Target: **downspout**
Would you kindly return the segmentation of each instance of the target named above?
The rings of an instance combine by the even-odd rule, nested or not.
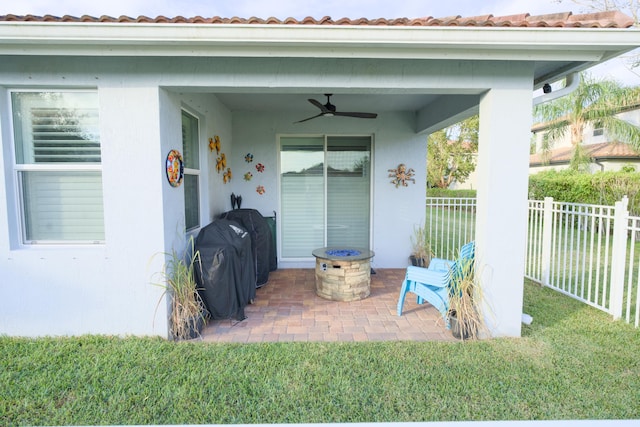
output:
[[[569,94],[577,89],[580,83],[581,78],[579,73],[575,72],[566,76],[566,82],[565,87],[557,91],[553,92],[546,93],[537,97],[533,99],[533,106],[543,103],[551,101]]]
[[[593,161],[593,163],[600,167],[600,171],[603,172],[605,171],[605,166],[604,164],[600,162],[598,158],[594,158]]]

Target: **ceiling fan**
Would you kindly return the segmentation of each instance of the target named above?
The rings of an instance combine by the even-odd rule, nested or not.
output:
[[[360,118],[365,118],[372,119],[377,117],[377,113],[351,112],[342,112],[336,111],[336,107],[330,103],[330,98],[333,94],[324,94],[327,98],[327,103],[323,105],[318,101],[314,99],[308,99],[309,102],[321,110],[321,112],[314,116],[295,122],[293,123],[299,123],[303,122],[322,116],[328,117],[335,116],[353,117]]]

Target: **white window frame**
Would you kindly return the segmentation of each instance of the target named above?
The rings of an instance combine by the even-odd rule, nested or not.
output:
[[[198,153],[198,169],[190,168],[186,167],[186,158],[185,161],[185,165],[183,171],[185,182],[187,175],[195,177],[197,181],[197,196],[196,205],[198,209],[197,218],[197,224],[187,228],[186,219],[186,214],[187,198],[186,185],[184,193],[185,202],[184,206],[185,212],[185,229],[187,233],[197,230],[201,227],[202,220],[201,216],[202,208],[201,204],[202,200],[201,177],[201,168],[202,170],[200,147],[201,119],[198,114],[195,113],[189,109],[183,107],[181,110],[181,125],[182,123],[182,115],[185,113],[194,118],[197,124],[196,146]],[[182,152],[184,157],[185,153],[184,146],[184,141],[182,141]]]
[[[45,245],[101,245],[105,244],[105,238],[88,240],[64,239],[27,239],[27,232],[26,221],[27,215],[25,209],[26,203],[22,176],[24,172],[99,172],[102,179],[102,160],[98,163],[40,163],[18,163],[17,156],[17,142],[15,138],[14,111],[12,100],[15,93],[93,93],[98,94],[97,89],[41,88],[26,88],[24,89],[9,89],[7,98],[8,104],[8,120],[11,144],[11,160],[14,182],[14,193],[16,202],[17,224],[21,244],[26,246]],[[104,197],[102,203],[102,212],[104,216]]]

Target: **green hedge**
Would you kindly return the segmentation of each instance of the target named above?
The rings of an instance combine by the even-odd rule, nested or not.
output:
[[[463,198],[476,198],[476,190],[457,190],[437,188],[428,188],[426,193],[428,197],[447,197],[452,198],[456,197]]]
[[[564,171],[547,171],[529,176],[529,188],[528,195],[529,199],[541,200],[549,196],[560,202],[607,205],[613,205],[625,195],[629,197],[629,208],[630,214],[635,216],[640,215],[640,172],[600,172],[590,174],[566,170]],[[427,197],[476,197],[476,190],[456,190],[436,188],[427,188]]]
[[[547,197],[552,197],[557,201],[572,203],[578,203],[608,205],[613,205],[625,195],[629,197],[629,210],[632,215],[640,214],[640,173],[634,172],[598,172],[594,174],[581,173],[567,170],[568,171],[548,171],[529,176],[529,199],[541,200]]]

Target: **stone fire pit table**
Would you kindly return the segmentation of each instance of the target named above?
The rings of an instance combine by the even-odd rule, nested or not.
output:
[[[313,250],[312,253],[316,260],[315,278],[317,295],[326,299],[338,301],[352,301],[366,298],[370,293],[370,259],[374,256],[374,252],[367,249],[336,247],[326,247]]]

